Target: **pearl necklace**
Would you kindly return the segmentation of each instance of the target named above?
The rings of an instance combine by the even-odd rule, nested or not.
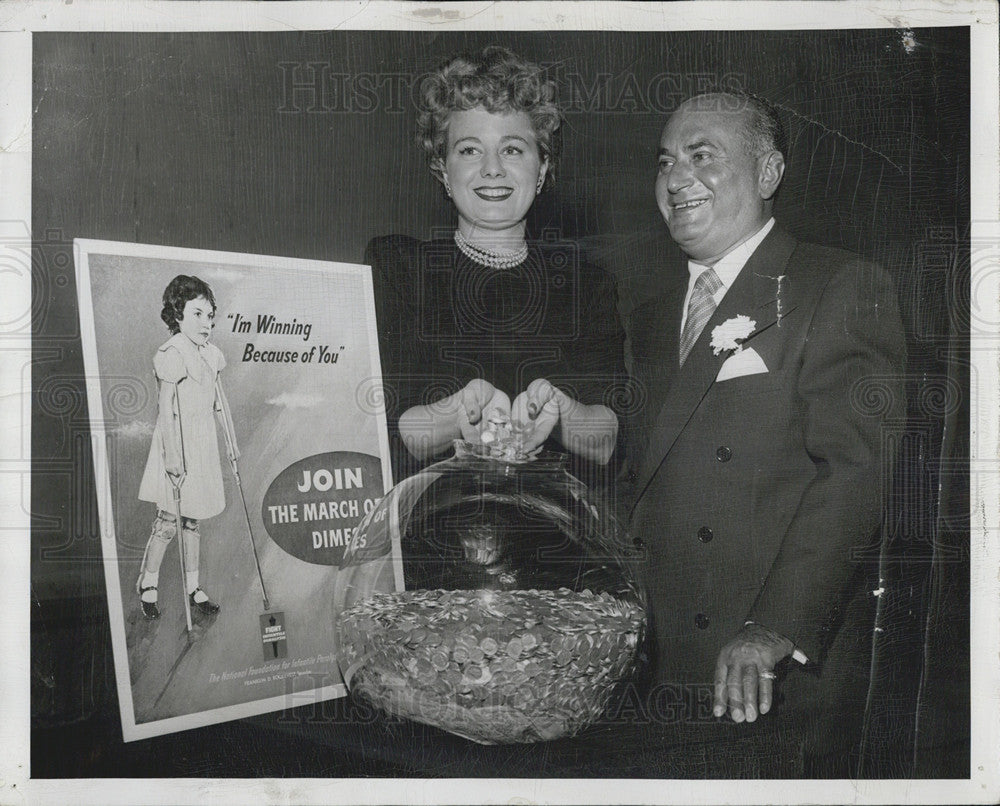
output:
[[[515,267],[524,261],[528,254],[528,248],[526,242],[514,251],[507,251],[493,250],[478,246],[470,242],[462,235],[461,231],[456,229],[454,236],[454,240],[460,251],[473,261],[487,267],[497,269],[505,269]]]

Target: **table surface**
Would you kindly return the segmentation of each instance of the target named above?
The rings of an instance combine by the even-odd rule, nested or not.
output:
[[[304,777],[527,778],[679,778],[684,779],[739,778],[794,778],[803,775],[798,742],[774,728],[775,722],[736,725],[726,720],[680,722],[665,706],[651,706],[634,693],[611,707],[603,720],[574,737],[532,744],[482,745],[426,725],[384,715],[352,697],[125,744],[115,712],[105,712],[76,725],[39,727],[32,732],[32,777]]]

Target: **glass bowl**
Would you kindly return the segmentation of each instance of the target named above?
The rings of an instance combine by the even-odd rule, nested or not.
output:
[[[600,718],[619,684],[635,672],[645,625],[645,600],[637,581],[638,550],[626,544],[624,530],[609,512],[595,504],[585,486],[565,470],[566,456],[552,453],[515,461],[491,457],[489,447],[456,441],[454,456],[398,483],[361,522],[344,554],[334,601],[339,660],[345,683],[353,693],[388,713],[427,723],[484,744],[542,741],[573,735]]]

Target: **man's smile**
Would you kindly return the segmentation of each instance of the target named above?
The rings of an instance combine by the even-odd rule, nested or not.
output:
[[[707,202],[707,199],[695,199],[693,200],[686,200],[681,202],[673,203],[670,208],[675,211],[682,211],[695,208]]]

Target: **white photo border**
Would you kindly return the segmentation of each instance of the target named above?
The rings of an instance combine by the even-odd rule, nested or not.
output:
[[[168,2],[61,2],[13,0],[0,5],[0,193],[0,266],[6,269],[0,301],[0,446],[0,521],[4,539],[0,541],[0,608],[11,620],[0,665],[4,719],[0,721],[0,801],[44,804],[193,803],[229,804],[288,802],[307,804],[336,803],[672,803],[760,802],[863,803],[989,803],[1000,798],[997,756],[1000,751],[1000,646],[998,514],[998,334],[975,335],[970,358],[987,394],[972,402],[970,428],[975,473],[971,473],[972,651],[972,777],[968,780],[837,781],[475,780],[336,780],[118,779],[44,780],[29,778],[29,641],[30,363],[30,334],[22,313],[30,311],[30,227],[32,31],[412,30],[417,31],[502,30],[586,30],[649,31],[843,29],[966,26],[970,29],[972,230],[975,301],[986,322],[1000,322],[1000,271],[993,263],[1000,240],[1000,179],[998,175],[998,9],[990,0],[909,4],[882,1],[830,3],[746,2],[637,3],[583,2],[476,3]]]

